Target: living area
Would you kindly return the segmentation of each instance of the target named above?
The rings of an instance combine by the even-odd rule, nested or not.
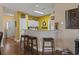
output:
[[[79,54],[79,48],[78,44],[79,45],[78,41],[79,37],[79,32],[78,28],[79,29],[78,19],[79,11],[78,13],[79,8],[79,4],[75,3],[23,3],[25,4],[21,3],[10,3],[12,4],[6,3],[2,3],[4,4],[0,4],[0,32],[2,33],[1,36],[2,34],[0,41],[1,39],[1,45],[0,52],[1,50],[1,55],[70,55]]]

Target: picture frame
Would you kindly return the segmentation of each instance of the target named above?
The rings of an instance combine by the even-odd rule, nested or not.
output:
[[[55,18],[55,16],[51,16],[51,20],[54,20]]]

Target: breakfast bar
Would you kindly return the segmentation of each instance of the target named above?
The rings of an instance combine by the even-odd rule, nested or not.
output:
[[[55,41],[57,38],[57,30],[51,30],[47,31],[37,30],[27,30],[23,33],[25,33],[25,35],[34,36],[32,37],[37,37],[38,45],[38,51],[42,51],[43,42],[43,38],[53,38],[54,40],[54,46],[56,46],[56,42]],[[50,45],[49,41],[47,44],[46,42],[46,45]]]

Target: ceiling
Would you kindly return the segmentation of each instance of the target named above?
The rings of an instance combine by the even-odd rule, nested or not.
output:
[[[25,13],[28,13],[29,15],[36,16],[42,16],[47,15],[54,12],[54,4],[52,3],[3,3],[1,4],[0,2],[0,6],[1,5],[7,8],[7,12],[11,12],[13,11],[10,11],[10,9],[14,11],[13,12],[16,11],[21,11]],[[39,11],[43,13],[45,14],[41,14],[33,11]],[[9,10],[8,10],[8,9],[9,9]]]

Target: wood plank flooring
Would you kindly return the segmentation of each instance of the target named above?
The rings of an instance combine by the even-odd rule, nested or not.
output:
[[[22,47],[21,47],[19,42],[17,42],[13,39],[11,38],[7,38],[9,39],[6,39],[4,47],[1,48],[1,55],[32,55],[31,53],[32,52],[27,51],[27,49],[25,49],[25,53],[22,45]],[[61,52],[54,52],[53,56],[54,55],[61,55]],[[47,52],[43,55],[53,55],[49,53],[51,52]],[[33,56],[34,55],[37,55],[35,51],[34,52]],[[38,52],[38,55],[41,55],[41,52]]]
[[[1,53],[4,55],[16,55],[20,54],[19,51],[19,44],[15,41],[13,40],[15,39],[6,39],[5,44],[5,46],[1,49]]]

